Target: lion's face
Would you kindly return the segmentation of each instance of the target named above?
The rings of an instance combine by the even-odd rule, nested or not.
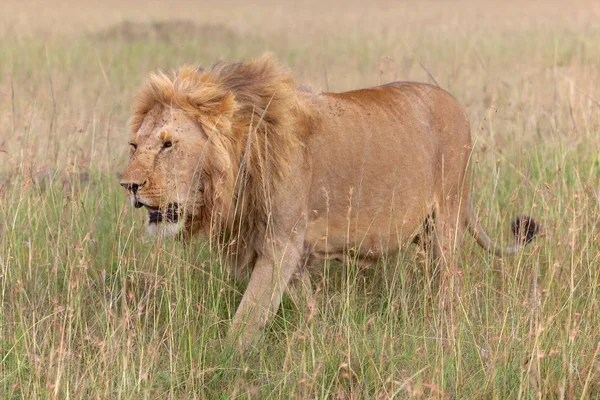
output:
[[[148,211],[148,232],[170,236],[192,229],[193,216],[197,214],[202,206],[202,193],[203,189],[202,172],[203,153],[208,143],[208,138],[201,128],[182,111],[176,108],[157,105],[147,113],[138,131],[132,134],[130,141],[130,159],[121,179],[121,185],[127,190],[133,205],[137,208],[145,207]]]

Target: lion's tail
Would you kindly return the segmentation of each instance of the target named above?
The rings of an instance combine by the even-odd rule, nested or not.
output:
[[[515,237],[515,246],[503,247],[494,242],[487,234],[481,225],[475,213],[472,202],[469,196],[467,207],[467,225],[470,232],[480,245],[486,250],[496,255],[514,254],[520,250],[526,245],[530,243],[539,231],[539,224],[532,218],[528,216],[517,216],[511,225],[511,229]]]

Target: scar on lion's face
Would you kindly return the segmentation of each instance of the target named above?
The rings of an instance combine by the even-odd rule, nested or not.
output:
[[[148,230],[152,233],[171,236],[180,233],[186,228],[191,229],[201,185],[197,188],[201,175],[201,165],[193,160],[200,160],[206,144],[207,138],[200,126],[181,110],[166,105],[156,104],[145,116],[138,130],[133,133],[130,141],[133,145],[129,164],[123,177],[131,189],[129,193],[133,204],[140,208],[145,207],[148,212]]]

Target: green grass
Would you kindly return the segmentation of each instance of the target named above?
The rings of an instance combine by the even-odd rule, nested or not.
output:
[[[501,24],[492,28],[426,29],[429,14],[422,11],[394,29],[344,30],[354,22],[344,16],[326,37],[319,26],[295,29],[271,36],[257,32],[212,38],[192,37],[177,43],[112,37],[103,40],[92,32],[21,36],[3,33],[0,60],[0,388],[1,398],[351,398],[600,398],[600,205],[599,108],[594,88],[599,88],[597,29],[583,21],[580,25]],[[486,254],[468,237],[462,256],[462,296],[455,306],[456,337],[442,340],[437,328],[444,315],[437,307],[435,282],[414,246],[374,267],[325,262],[313,273],[316,307],[298,309],[288,298],[256,349],[240,356],[226,346],[225,336],[245,286],[229,281],[224,267],[200,237],[186,246],[174,240],[158,241],[145,235],[142,213],[131,208],[116,178],[124,166],[129,103],[147,71],[190,63],[208,64],[218,59],[240,60],[270,49],[295,70],[299,80],[323,89],[344,90],[396,79],[427,81],[423,66],[464,105],[470,117],[475,141],[472,193],[487,230],[505,243],[510,241],[509,222],[516,214],[531,214],[542,223],[544,234],[518,256],[501,258]]]

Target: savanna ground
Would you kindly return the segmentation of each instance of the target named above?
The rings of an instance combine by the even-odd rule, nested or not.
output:
[[[279,4],[264,2],[90,2],[4,0],[0,6],[0,383],[0,398],[382,398],[600,398],[600,68],[600,5],[593,1],[477,2],[303,2]],[[462,297],[455,305],[457,336],[445,339],[435,330],[442,315],[437,309],[433,281],[414,246],[373,268],[327,262],[313,278],[317,301],[315,308],[298,309],[288,299],[256,350],[239,356],[222,344],[244,287],[231,283],[201,237],[185,248],[180,242],[149,239],[143,229],[145,214],[132,209],[117,181],[127,156],[127,121],[131,97],[149,71],[189,63],[207,65],[219,59],[233,61],[260,54],[269,49],[293,69],[300,83],[308,83],[316,90],[342,91],[397,80],[434,81],[457,97],[469,113],[474,139],[473,198],[486,228],[506,243],[510,241],[509,221],[520,212],[533,215],[543,224],[544,234],[518,256],[501,258],[486,254],[468,237],[462,257]]]

